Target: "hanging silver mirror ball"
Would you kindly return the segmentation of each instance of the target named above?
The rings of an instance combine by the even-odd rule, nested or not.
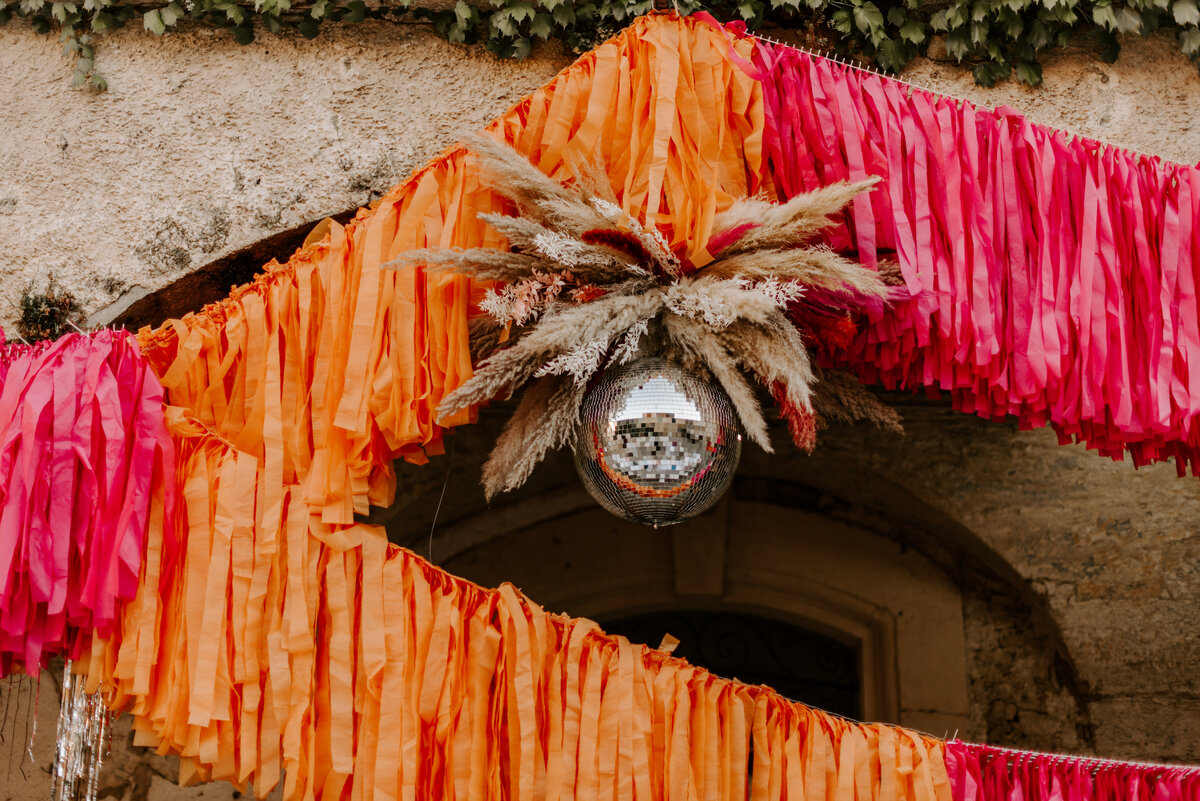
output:
[[[575,440],[575,464],[585,488],[605,509],[628,520],[657,527],[679,523],[701,513],[717,501],[729,487],[741,455],[741,432],[732,403],[722,389],[661,358],[648,357],[608,370],[584,398]]]

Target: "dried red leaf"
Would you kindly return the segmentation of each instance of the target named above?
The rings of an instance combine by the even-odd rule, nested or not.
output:
[[[786,388],[782,382],[774,382],[771,387],[771,393],[779,407],[781,417],[787,422],[789,432],[793,441],[796,446],[807,453],[812,453],[815,448],[817,436],[817,418],[815,412],[810,408],[805,408],[797,406],[788,400]]]
[[[582,234],[581,239],[588,244],[608,247],[628,255],[634,259],[638,264],[647,264],[651,262],[651,257],[639,239],[632,233],[615,229],[591,229]]]
[[[570,291],[573,300],[577,303],[586,303],[598,299],[606,294],[606,290],[593,284],[586,284]]]

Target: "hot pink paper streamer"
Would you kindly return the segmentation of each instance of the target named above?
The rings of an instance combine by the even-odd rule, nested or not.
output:
[[[759,42],[754,61],[763,87],[766,128],[763,145],[772,183],[784,198],[841,180],[878,175],[883,181],[870,196],[861,196],[826,235],[828,244],[871,267],[884,260],[898,261],[909,296],[874,316],[851,348],[831,355],[830,364],[854,369],[862,380],[888,387],[949,391],[956,408],[992,419],[1015,416],[1023,429],[1051,424],[1063,442],[1078,441],[1114,459],[1130,454],[1136,466],[1175,458],[1179,472],[1200,473],[1200,305],[1196,272],[1200,269],[1200,171],[1031,124],[1011,108],[988,110],[790,48]]]
[[[1026,752],[955,741],[946,743],[945,759],[953,801],[1200,801],[1200,767],[1145,764]]]
[[[116,625],[121,601],[132,597],[137,586],[153,494],[157,486],[169,503],[173,495],[173,450],[163,422],[163,388],[140,355],[134,338],[123,332],[102,331],[90,336],[71,334],[49,343],[0,346],[0,676],[17,668],[35,674],[51,655],[64,651],[77,654],[94,632],[107,637]]]

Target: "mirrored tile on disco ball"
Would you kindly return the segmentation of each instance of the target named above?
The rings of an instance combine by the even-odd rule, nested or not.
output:
[[[610,512],[631,521],[658,526],[681,522],[704,511],[723,495],[732,480],[740,456],[741,436],[734,409],[723,390],[660,358],[650,357],[608,370],[584,400],[576,436],[575,461],[582,482],[595,499]]]

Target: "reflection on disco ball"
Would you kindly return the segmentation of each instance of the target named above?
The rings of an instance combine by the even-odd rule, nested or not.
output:
[[[584,399],[575,442],[575,463],[581,479],[592,496],[607,510],[630,521],[657,526],[675,524],[699,514],[717,501],[729,486],[741,455],[741,434],[731,402],[720,387],[706,383],[665,359],[650,357],[607,371]]]

